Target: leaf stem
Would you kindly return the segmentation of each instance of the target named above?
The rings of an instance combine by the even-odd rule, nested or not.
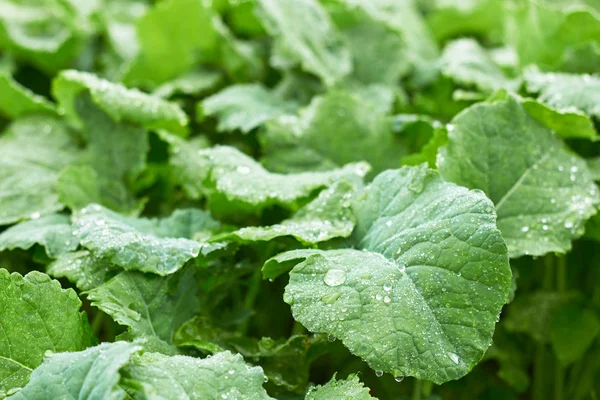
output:
[[[562,400],[564,397],[564,387],[565,371],[563,366],[561,365],[560,360],[556,359],[555,361],[554,398],[556,400]],[[556,258],[556,288],[558,292],[564,292],[566,289],[566,256],[561,256]]]
[[[92,334],[97,337],[103,326],[104,312],[97,310],[97,311],[92,321],[91,327],[92,329]]]
[[[415,379],[415,382],[413,390],[412,399],[413,400],[421,400],[422,385],[422,381],[418,379]]]

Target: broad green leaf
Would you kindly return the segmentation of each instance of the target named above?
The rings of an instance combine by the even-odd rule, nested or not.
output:
[[[590,346],[600,332],[600,321],[597,314],[591,310],[585,309],[580,306],[568,305],[557,311],[550,323],[550,338],[555,354],[562,364],[570,364],[580,359]]]
[[[350,200],[352,193],[355,189],[352,185],[343,180],[320,192],[318,197],[301,209],[290,218],[283,221],[279,224],[263,227],[244,227],[233,232],[217,236],[213,240],[226,240],[244,243],[250,243],[258,241],[269,241],[279,237],[291,236],[306,245],[311,245],[338,237],[346,237],[350,236],[354,227],[354,217],[350,209]]]
[[[245,364],[241,355],[234,355],[229,352],[222,352],[203,359],[181,356],[167,356],[157,353],[146,353],[134,359],[125,369],[128,375],[126,382],[141,387],[141,391],[134,395],[134,399],[159,398],[183,398],[193,400],[216,400],[227,399],[262,400],[272,399],[263,388],[264,375],[261,367],[251,367]]]
[[[458,39],[447,44],[440,59],[442,72],[456,83],[467,87],[474,86],[475,88],[484,92],[490,92],[502,88],[516,90],[520,83],[507,77],[501,69],[495,63],[484,48],[479,45],[474,39]]]
[[[204,115],[217,117],[219,122],[217,129],[221,131],[233,131],[238,129],[244,133],[248,133],[253,129],[258,127],[268,120],[290,113],[294,113],[297,107],[294,103],[278,98],[274,93],[269,91],[259,84],[244,84],[231,86],[220,92],[203,100],[198,106],[197,113],[201,119]]]
[[[80,94],[88,92],[93,103],[115,122],[124,122],[150,129],[166,129],[175,133],[186,134],[188,119],[185,113],[176,104],[168,102],[158,97],[146,94],[136,89],[129,89],[120,84],[110,82],[90,73],[72,70],[62,71],[54,80],[52,91],[59,104],[59,110],[81,127],[82,122],[76,107],[76,101]]]
[[[197,96],[215,88],[222,81],[222,75],[216,71],[205,69],[201,69],[177,77],[164,83],[155,89],[152,93],[155,96],[163,98],[170,98],[177,95],[182,95]]]
[[[370,395],[369,388],[363,386],[357,375],[352,375],[345,380],[336,380],[335,376],[326,384],[321,386],[317,386],[310,388],[304,400],[370,400],[375,398]]]
[[[477,104],[464,111],[452,120],[448,135],[448,144],[438,153],[438,167],[443,177],[450,181],[469,187],[483,190],[494,203],[498,217],[498,225],[507,243],[511,257],[526,255],[540,256],[549,252],[565,252],[571,248],[571,241],[582,235],[585,221],[596,212],[595,205],[600,202],[600,197],[584,160],[568,149],[552,130],[529,115],[525,107],[514,98],[510,97],[491,103]]]
[[[139,51],[125,75],[123,80],[128,84],[143,86],[154,87],[188,72],[199,62],[214,58],[218,41],[218,36],[212,21],[214,13],[207,2],[198,0],[167,0],[155,4],[136,24],[137,36],[139,43]]]
[[[80,291],[88,291],[97,287],[109,280],[111,276],[115,275],[122,271],[107,261],[93,256],[86,250],[62,254],[54,261],[47,266],[47,273],[54,278],[66,278],[77,287]]]
[[[491,41],[497,41],[503,38],[503,18],[505,3],[494,0],[461,1],[449,0],[434,0],[431,11],[429,9],[426,17],[428,25],[438,42],[442,42],[450,38],[464,36],[484,37]]]
[[[536,64],[545,70],[559,69],[576,72],[596,72],[600,64],[600,54],[598,45],[600,44],[600,20],[597,13],[592,10],[583,8],[572,8],[563,10],[540,2],[526,1],[508,8],[506,30],[509,43],[515,47],[521,66]]]
[[[69,216],[58,214],[51,214],[46,216],[21,223],[13,226],[0,234],[0,251],[5,250],[12,250],[16,248],[24,249],[28,249],[37,244],[44,246],[49,257],[55,257],[77,248],[78,243],[73,236]]]
[[[172,232],[161,228],[165,221],[126,217],[96,204],[93,204],[74,214],[73,219],[74,234],[84,248],[88,249],[95,256],[106,260],[127,270],[135,270],[163,275],[171,274],[178,270],[189,260],[198,256],[203,244],[181,237],[181,231]]]
[[[326,12],[316,0],[298,0],[293,2],[282,0],[258,0],[259,10],[259,16],[268,32],[275,38],[278,47],[271,58],[271,64],[277,68],[288,68],[296,63],[300,63],[303,69],[320,77],[326,85],[331,86],[350,73],[352,68],[351,57],[350,53],[344,45],[341,35],[336,29]]]
[[[41,364],[46,351],[58,352],[83,350],[92,343],[91,329],[85,313],[79,311],[82,304],[73,289],[63,290],[58,281],[51,280],[48,276],[37,271],[31,272],[24,277],[16,273],[10,274],[6,269],[0,269],[0,326],[3,333],[0,337],[0,393],[23,386],[28,382],[31,372]]]
[[[551,325],[554,318],[560,310],[571,304],[577,304],[580,294],[576,292],[548,292],[536,291],[519,296],[507,307],[506,314],[503,318],[503,324],[507,331],[527,334],[540,343],[546,343],[550,342],[552,333]]]
[[[0,61],[0,113],[9,118],[14,119],[31,114],[40,113],[56,114],[55,106],[45,98],[32,92],[31,90],[18,83],[12,76],[12,60],[5,56]]]
[[[208,198],[209,208],[217,214],[224,215],[259,213],[265,207],[276,205],[292,208],[301,200],[308,198],[312,193],[344,178],[358,182],[368,171],[368,165],[361,163],[350,164],[338,169],[320,172],[310,172],[286,175],[269,172],[253,159],[232,147],[218,146],[193,152],[184,152],[179,149],[186,144],[174,143],[172,149],[178,159],[176,165],[184,164],[185,170],[179,178],[186,178],[181,183],[189,196],[195,198],[202,195]]]
[[[600,78],[595,76],[563,73],[542,73],[535,67],[531,67],[525,71],[524,76],[528,91],[537,94],[540,101],[545,103],[560,110],[574,110],[586,113],[600,120]]]
[[[10,125],[0,136],[0,225],[9,224],[22,220],[52,213],[64,207],[59,203],[56,191],[56,182],[60,169],[77,157],[77,146],[66,127],[56,119],[45,116],[30,116],[19,120]]]
[[[267,165],[278,165],[282,170],[285,165],[287,170],[323,170],[360,160],[368,162],[376,172],[399,166],[401,157],[407,153],[407,149],[400,137],[392,133],[390,121],[376,109],[376,105],[357,94],[342,90],[332,90],[322,97],[315,97],[310,106],[299,117],[285,116],[274,121],[269,122],[261,136],[261,141]]]
[[[340,339],[351,352],[365,360],[371,368],[391,373],[397,377],[409,375],[439,384],[463,376],[479,361],[490,344],[497,316],[508,298],[511,276],[505,243],[495,225],[495,214],[492,204],[481,192],[473,191],[442,181],[437,173],[424,167],[406,167],[383,173],[354,197],[353,210],[357,220],[353,248],[333,250],[296,250],[281,254],[268,261],[263,268],[264,277],[273,277],[295,263],[283,300],[291,305],[293,317],[311,331],[327,333]]]
[[[21,390],[9,398],[13,400],[52,399],[78,399],[99,400],[110,399],[119,400],[125,398],[125,392],[119,387],[120,371],[133,355],[141,350],[140,345],[120,341],[112,343],[105,343],[77,352],[67,352],[52,355],[45,359],[43,364],[32,373],[30,382]]]
[[[196,294],[196,284],[193,273],[185,272],[164,277],[132,271],[127,271],[119,274],[104,284],[87,292],[88,298],[93,306],[97,307],[112,317],[116,322],[129,328],[127,333],[120,338],[131,339],[144,338],[148,341],[144,345],[145,351],[159,351],[163,353],[176,353],[176,349],[172,346],[174,332],[181,324],[192,317],[198,310],[199,304]]]

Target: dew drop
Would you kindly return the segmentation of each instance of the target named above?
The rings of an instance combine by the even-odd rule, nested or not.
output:
[[[399,268],[399,270],[401,273],[405,273],[406,269],[406,266],[405,265],[401,265]]]
[[[269,379],[266,375],[263,380],[265,384],[266,383],[270,380]]]
[[[572,228],[573,228],[574,224],[572,221],[566,221],[564,224],[565,228],[569,229]]]
[[[344,283],[346,279],[346,273],[344,270],[338,269],[330,269],[325,275],[323,279],[326,285],[331,286],[338,286]]]
[[[375,297],[377,301],[381,301],[382,300],[382,296],[379,294],[378,293]]]
[[[250,173],[250,168],[246,166],[238,166],[236,169],[237,172],[243,175],[246,175]]]
[[[388,292],[391,291],[392,287],[392,284],[390,283],[386,283],[383,285],[383,289]]]
[[[399,253],[400,255],[402,251],[401,247],[398,247],[398,248],[396,251],[397,256]]]
[[[528,232],[530,228],[527,226],[523,226],[521,229],[522,232]]]
[[[336,338],[334,335],[329,334],[327,337],[328,341],[331,342],[335,342]]]
[[[549,229],[549,226],[547,225],[543,225],[542,228],[545,232],[546,231]]]
[[[390,227],[392,226],[392,222],[393,221],[389,220],[385,223],[386,226]]]
[[[447,354],[450,359],[456,364],[459,364],[460,359],[458,355],[452,352],[448,352]]]
[[[30,216],[31,219],[39,219],[41,215],[39,212],[33,212]]]
[[[404,380],[404,376],[396,376],[394,379],[395,381],[399,383],[403,381]]]
[[[233,375],[235,372],[235,370],[231,369],[227,372],[231,375]]]
[[[380,370],[376,370],[375,373],[376,376],[378,377],[382,377],[383,373],[384,372]]]
[[[391,302],[391,298],[387,296],[385,296],[383,300],[385,304],[386,303],[390,303]]]

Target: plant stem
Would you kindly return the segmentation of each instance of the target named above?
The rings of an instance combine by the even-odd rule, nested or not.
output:
[[[564,368],[561,364],[559,360],[555,360],[554,394],[554,400],[562,400],[564,397],[564,383],[565,373]],[[556,258],[556,288],[558,292],[564,292],[566,289],[566,256],[562,256]]]
[[[413,390],[412,399],[413,400],[421,400],[422,382],[421,380],[417,379],[415,379],[415,382]]]
[[[98,310],[95,315],[91,325],[93,335],[97,337],[101,329],[102,329],[103,323],[104,312]]]
[[[244,301],[244,309],[253,309],[254,305],[260,291],[260,287],[262,282],[262,272],[261,268],[257,268],[254,272],[251,277],[247,291]],[[249,322],[247,319],[240,328],[243,333],[247,333]]]
[[[536,347],[534,362],[534,372],[533,393],[532,398],[535,400],[547,400],[545,386],[546,388],[545,375],[544,371],[547,361],[545,344],[539,343]],[[555,277],[554,270],[554,256],[548,255],[543,258],[544,272],[543,270],[542,289],[545,291],[551,291],[553,287],[554,277]]]

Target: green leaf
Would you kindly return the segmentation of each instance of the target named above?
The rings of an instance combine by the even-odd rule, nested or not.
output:
[[[81,126],[82,122],[76,108],[76,101],[81,93],[89,93],[92,102],[115,122],[126,122],[149,129],[166,129],[174,133],[187,134],[188,117],[176,104],[168,102],[158,97],[146,94],[136,89],[129,89],[120,84],[110,82],[90,73],[72,70],[62,71],[54,80],[52,91],[59,104],[59,110],[74,122]]]
[[[550,323],[550,338],[555,354],[562,364],[570,364],[580,359],[588,349],[594,340],[600,332],[600,321],[597,315],[593,311],[574,305],[568,305],[557,311]]]
[[[31,272],[24,277],[16,273],[9,274],[8,270],[0,269],[0,325],[3,333],[0,337],[0,392],[24,386],[28,382],[30,373],[41,364],[46,351],[58,352],[83,350],[92,343],[91,329],[85,313],[79,311],[82,304],[73,289],[62,290],[59,282],[51,280],[48,276],[37,271]]]
[[[95,400],[112,399],[124,399],[126,393],[118,386],[120,378],[119,370],[129,361],[132,355],[140,351],[141,347],[135,344],[121,341],[113,343],[104,343],[97,346],[88,348],[84,351],[55,354],[45,359],[43,364],[32,373],[30,382],[20,391],[9,398],[13,400],[46,399],[67,399],[71,398]]]
[[[192,317],[197,311],[199,304],[196,294],[196,284],[193,274],[189,271],[164,277],[141,273],[133,271],[127,271],[119,274],[104,284],[87,292],[88,298],[93,306],[97,307],[113,318],[116,322],[129,328],[127,333],[120,338],[132,339],[144,338],[148,341],[144,345],[145,351],[159,351],[163,353],[176,353],[176,349],[172,346],[174,332],[181,324]]]
[[[3,51],[12,53],[32,63],[47,72],[52,73],[69,65],[80,50],[81,43],[85,36],[85,16],[79,14],[78,9],[70,7],[67,1],[47,1],[31,2],[8,0],[2,0],[0,12],[0,47]]]
[[[12,60],[5,56],[0,61],[0,113],[11,119],[14,119],[31,114],[40,113],[56,114],[56,110],[54,105],[42,96],[36,94],[29,89],[18,83],[12,76]]]
[[[479,361],[490,344],[497,316],[508,298],[511,276],[505,243],[495,225],[495,214],[491,203],[481,192],[473,191],[442,181],[438,174],[424,167],[407,167],[381,173],[372,183],[355,196],[353,208],[357,221],[354,237],[354,248],[334,250],[296,250],[281,254],[268,261],[263,268],[265,277],[272,277],[296,262],[283,298],[291,307],[294,318],[311,331],[328,333],[340,339],[352,353],[364,359],[371,368],[391,373],[396,377],[409,375],[439,384],[463,376]]]
[[[69,165],[60,172],[57,181],[57,189],[59,201],[70,209],[75,210],[80,209],[91,203],[98,202],[102,202],[103,198],[100,186],[98,173],[91,165]],[[103,163],[101,161],[106,153],[99,151],[103,146],[97,146],[99,158],[94,163],[101,167]],[[105,173],[115,169],[115,164],[111,162],[107,169],[100,169]],[[124,206],[123,199],[118,199],[114,206],[117,208]],[[95,134],[96,130],[92,128],[90,137],[92,144],[95,140]],[[96,146],[92,145],[92,149]]]
[[[79,290],[84,291],[90,290],[99,286],[105,282],[113,275],[121,271],[118,268],[106,261],[93,256],[86,250],[62,254],[54,261],[47,266],[47,273],[54,278],[65,278],[75,285]]]
[[[169,0],[156,3],[136,24],[137,37],[139,41],[139,51],[126,73],[123,79],[127,84],[132,85],[154,87],[188,72],[200,62],[214,59],[218,43],[218,36],[212,21],[214,13],[210,7],[202,1],[190,0]]]
[[[596,212],[595,205],[600,202],[600,196],[584,161],[568,149],[552,130],[532,117],[518,100],[510,97],[494,102],[474,105],[454,118],[448,136],[448,145],[440,149],[438,157],[438,167],[443,177],[458,184],[483,190],[494,203],[498,217],[498,226],[507,242],[511,258],[526,255],[540,256],[549,252],[565,252],[571,248],[571,241],[582,235],[585,221]]]
[[[305,71],[313,73],[319,77],[327,86],[331,86],[350,73],[352,68],[350,51],[344,46],[341,35],[335,28],[326,12],[316,0],[300,0],[292,2],[280,0],[258,0],[259,10],[259,16],[268,32],[276,39],[276,52],[271,58],[271,63],[274,67],[286,69],[299,62]]]
[[[458,39],[447,44],[443,52],[440,60],[441,64],[442,73],[458,84],[468,87],[474,86],[475,88],[484,92],[489,92],[503,88],[515,90],[521,85],[519,81],[508,78],[500,68],[495,63],[484,48],[479,45],[474,39]]]
[[[229,352],[223,352],[203,359],[181,356],[173,356],[169,357],[158,353],[146,353],[133,359],[132,363],[128,364],[125,369],[128,375],[127,382],[133,385],[142,387],[140,393],[134,395],[134,399],[159,398],[178,398],[210,400],[233,399],[262,400],[271,399],[263,388],[264,375],[260,367],[251,367],[245,364],[241,355],[234,355]]]
[[[180,146],[186,145],[173,142],[171,151],[178,157],[176,165],[184,165],[185,171],[178,178],[186,178],[181,182],[189,197],[196,198],[202,195],[208,197],[209,207],[217,215],[256,214],[268,206],[278,205],[288,208],[294,208],[300,200],[308,198],[313,192],[328,186],[341,179],[360,181],[370,168],[364,163],[348,164],[342,168],[322,172],[290,174],[285,175],[269,172],[253,159],[232,147],[218,146],[193,152],[182,152]]]
[[[306,245],[310,245],[340,237],[349,237],[354,227],[354,217],[350,209],[350,199],[355,187],[343,180],[320,192],[319,196],[296,213],[290,218],[283,221],[279,224],[265,227],[244,227],[233,232],[217,236],[211,240],[223,240],[244,243],[252,243],[258,241],[268,241],[285,236],[291,236]]]
[[[600,78],[595,76],[560,73],[542,73],[535,67],[529,67],[524,74],[528,92],[537,93],[540,101],[560,110],[574,110],[586,113],[591,116],[600,119],[600,107],[598,104],[600,101]]]
[[[503,38],[503,32],[504,12],[505,4],[494,0],[483,0],[468,2],[459,2],[451,0],[433,0],[433,9],[428,11],[426,18],[428,25],[438,42],[443,42],[450,38],[465,36],[484,37],[490,41],[494,42]]]
[[[391,131],[390,122],[376,108],[376,104],[355,93],[342,90],[332,90],[322,97],[315,97],[309,107],[298,117],[286,116],[267,123],[266,128],[261,137],[261,142],[266,158],[265,163],[289,170],[323,170],[358,160],[363,160],[372,165],[375,172],[399,166],[401,156],[407,153],[406,147],[401,139]]]
[[[244,133],[248,133],[253,129],[258,127],[267,121],[285,114],[293,113],[298,106],[294,103],[278,98],[274,93],[266,90],[262,85],[256,84],[233,85],[220,92],[203,100],[198,106],[197,113],[201,118],[205,115],[218,117],[219,123],[217,129],[221,131],[233,131],[238,129]]]
[[[90,250],[93,255],[106,260],[127,270],[135,270],[163,275],[171,274],[178,270],[189,260],[197,257],[203,244],[179,236],[182,232],[160,229],[164,221],[125,217],[101,206],[93,204],[74,214],[73,219],[74,234],[79,240],[82,246]]]
[[[64,207],[59,203],[56,191],[56,182],[60,169],[76,158],[77,154],[77,148],[74,141],[66,127],[56,119],[45,116],[32,116],[20,119],[9,126],[0,136],[0,225],[10,224],[22,220],[52,213]]]
[[[311,387],[306,395],[305,400],[367,400],[376,399],[369,394],[369,388],[364,387],[357,375],[351,375],[345,380],[336,380],[335,375],[326,385]]]
[[[73,238],[70,221],[68,216],[59,214],[51,214],[40,218],[20,223],[8,229],[0,234],[0,251],[7,250],[12,250],[16,248],[24,249],[28,249],[37,244],[44,246],[48,255],[53,258],[69,251],[75,250],[79,243]]]
[[[598,46],[600,42],[600,20],[597,13],[590,9],[576,7],[563,10],[550,6],[541,2],[522,2],[510,8],[507,14],[506,31],[508,35],[508,40],[515,48],[522,66],[536,64],[546,70],[559,69],[576,72],[596,72],[600,64],[600,54]]]

